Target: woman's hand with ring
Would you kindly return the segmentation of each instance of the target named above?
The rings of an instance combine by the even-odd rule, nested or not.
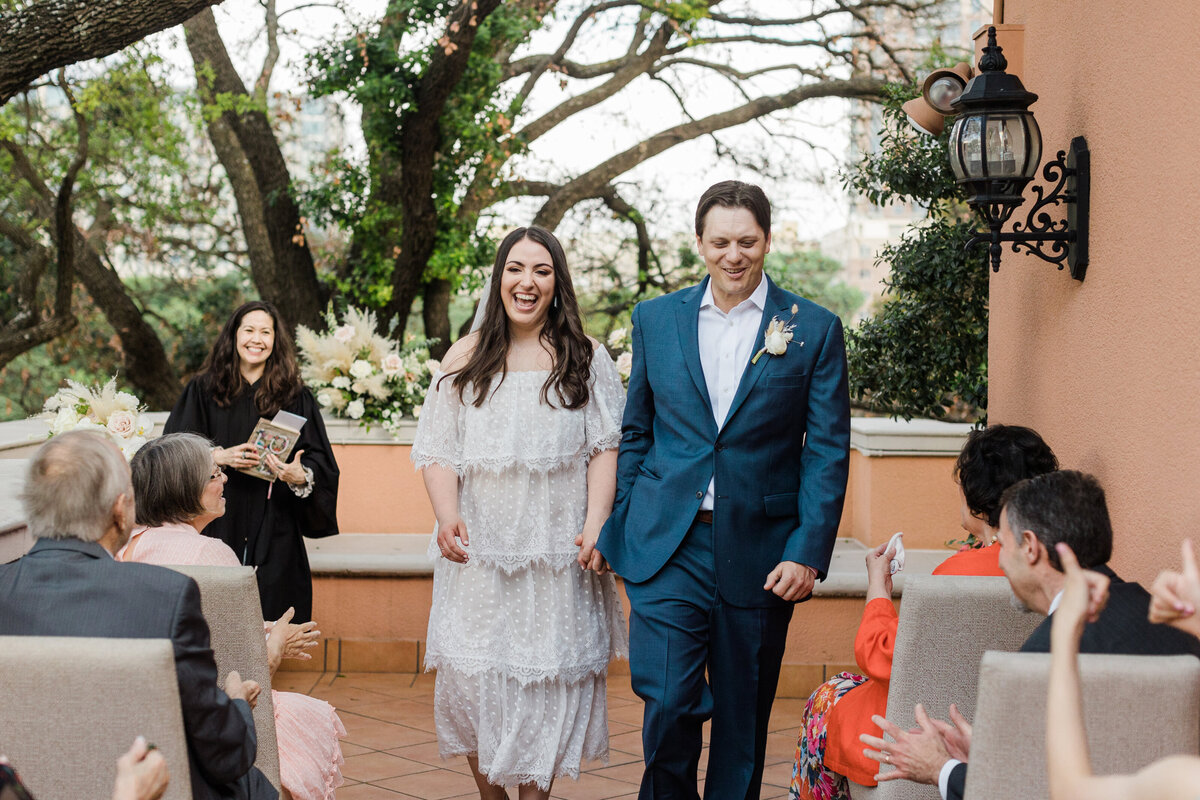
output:
[[[224,467],[232,467],[236,469],[242,469],[252,467],[258,463],[258,450],[253,444],[245,443],[228,448],[217,448],[213,453],[213,460],[216,465]]]
[[[469,539],[466,526],[461,517],[455,517],[444,522],[439,520],[437,539],[440,552],[443,557],[453,562],[465,564],[469,558],[467,551],[463,548],[469,546]]]

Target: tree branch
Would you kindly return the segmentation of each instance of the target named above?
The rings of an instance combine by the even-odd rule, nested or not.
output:
[[[259,76],[255,82],[254,93],[255,100],[262,106],[266,106],[269,86],[272,74],[280,55],[280,51],[278,39],[279,19],[276,6],[276,0],[263,0],[265,10],[266,30],[268,49]]]
[[[35,0],[19,12],[0,15],[0,106],[5,103],[35,79],[57,68],[81,61],[109,55],[154,33],[177,25],[220,0],[67,0]]]

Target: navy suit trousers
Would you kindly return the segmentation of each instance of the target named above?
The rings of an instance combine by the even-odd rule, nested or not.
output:
[[[770,712],[777,686],[792,606],[745,608],[731,606],[722,599],[716,587],[712,525],[695,522],[667,564],[648,581],[625,584],[630,603],[630,664],[633,689],[645,703],[643,744],[646,767],[638,800],[698,800],[697,771],[702,744],[702,724],[712,718],[704,797],[708,800],[755,800],[759,799]]]

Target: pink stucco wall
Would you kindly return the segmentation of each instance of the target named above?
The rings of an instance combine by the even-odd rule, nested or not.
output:
[[[1041,97],[1034,107],[1049,158],[1078,134],[1088,137],[1092,166],[1090,268],[1082,285],[1034,258],[1005,252],[1000,272],[991,277],[990,346],[990,421],[1031,425],[1048,439],[1064,465],[1096,473],[1106,488],[1116,538],[1114,568],[1125,577],[1147,582],[1164,566],[1177,564],[1180,539],[1200,533],[1200,428],[1194,421],[1200,402],[1200,274],[1197,267],[1200,209],[1200,88],[1190,76],[1200,32],[1200,13],[1193,0],[1164,0],[1150,5],[1119,0],[1008,0],[1004,22],[1025,24],[1023,83]]]

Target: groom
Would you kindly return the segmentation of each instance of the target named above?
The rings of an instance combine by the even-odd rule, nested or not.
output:
[[[615,505],[597,547],[624,580],[630,603],[632,688],[645,702],[643,738],[645,764],[639,800],[696,799],[702,722],[713,719],[704,797],[713,800],[758,800],[769,720],[794,602],[807,598],[828,567],[844,499],[848,467],[849,405],[842,327],[836,315],[775,285],[762,271],[770,243],[770,204],[759,186],[727,180],[710,187],[699,200],[695,220],[698,248],[710,275],[702,284],[638,304],[633,313],[633,362],[624,417]]]

